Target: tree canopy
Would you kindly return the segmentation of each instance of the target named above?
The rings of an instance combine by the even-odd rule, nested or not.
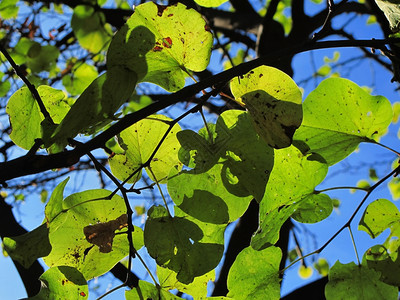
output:
[[[35,299],[86,299],[95,295],[102,298],[124,288],[126,299],[302,299],[397,299],[399,291],[399,210],[394,201],[400,197],[398,150],[385,140],[388,136],[397,141],[395,125],[400,112],[399,103],[375,92],[374,88],[384,85],[396,91],[400,82],[399,5],[385,0],[333,1],[305,0],[206,0],[158,1],[51,0],[35,1],[1,0],[0,5],[0,123],[0,185],[0,233],[4,253],[13,260],[29,297]],[[296,230],[304,224],[316,224],[334,216],[342,206],[332,193],[337,190],[359,191],[364,193],[343,223],[321,243],[308,252],[304,250],[305,238],[313,234]],[[326,186],[328,172],[349,162],[349,156],[366,144],[383,151],[382,160],[363,158],[369,174],[358,173],[358,184],[343,186]],[[35,197],[42,201],[43,221],[27,231],[17,220],[11,207]],[[354,262],[344,263],[331,256],[332,265],[320,254],[347,228],[354,246]],[[282,284],[288,271],[295,268],[304,279],[316,270],[320,277],[283,296]],[[363,74],[350,75],[355,65],[369,63],[373,72],[390,74],[391,80],[378,78],[372,88],[363,86]],[[89,287],[93,279],[109,273],[123,283],[99,294]],[[357,228],[370,236],[366,253],[359,253],[353,232]],[[296,59],[303,53],[311,54],[311,62],[305,70],[296,65]],[[317,64],[313,53],[322,49],[333,49]],[[145,193],[152,197],[143,206],[136,201]],[[352,49],[355,56],[341,58],[344,49]],[[372,194],[389,189],[389,197]],[[141,264],[144,272],[138,273],[132,265]]]

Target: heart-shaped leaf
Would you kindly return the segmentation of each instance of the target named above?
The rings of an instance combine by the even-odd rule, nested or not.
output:
[[[301,91],[290,77],[280,70],[267,66],[260,66],[246,74],[232,80],[231,85],[231,89],[232,93],[235,97],[236,101],[247,108],[252,118],[254,126],[257,132],[271,147],[278,148],[288,147],[292,142],[292,138],[295,131],[300,125],[302,121],[302,109],[301,105],[302,99]]]

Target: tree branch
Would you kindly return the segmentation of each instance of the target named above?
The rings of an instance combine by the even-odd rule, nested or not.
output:
[[[28,156],[24,156],[7,162],[0,163],[0,183],[4,184],[8,180],[27,175],[34,174],[48,170],[60,168],[68,167],[78,162],[80,157],[93,150],[104,147],[106,142],[125,129],[150,115],[179,102],[183,102],[190,98],[197,93],[209,87],[217,84],[226,83],[234,77],[244,74],[261,65],[269,65],[279,58],[311,50],[332,48],[349,47],[368,47],[387,51],[385,46],[391,42],[397,42],[396,38],[387,40],[365,40],[349,41],[345,40],[335,41],[327,41],[315,43],[305,43],[276,51],[252,61],[246,62],[201,81],[197,83],[186,87],[172,94],[167,95],[158,101],[136,112],[127,115],[109,128],[88,142],[79,146],[72,150],[50,155],[40,155],[36,154]]]

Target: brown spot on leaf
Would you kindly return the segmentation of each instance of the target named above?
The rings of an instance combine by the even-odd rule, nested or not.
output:
[[[171,14],[168,14],[168,17],[172,17],[173,16],[172,12]]]
[[[204,27],[205,30],[209,32],[211,32],[211,29],[209,25],[207,23]]]
[[[80,296],[85,297],[86,295],[86,293],[82,291],[82,292],[79,293]]]
[[[158,52],[162,51],[163,48],[159,46],[155,46],[153,49],[153,52]]]
[[[106,222],[93,225],[89,225],[83,228],[86,239],[89,243],[93,244],[99,247],[99,251],[103,253],[108,253],[112,251],[112,247],[113,239],[115,235],[115,231],[123,228],[128,226],[128,218],[127,214],[124,214],[117,218],[117,219]]]

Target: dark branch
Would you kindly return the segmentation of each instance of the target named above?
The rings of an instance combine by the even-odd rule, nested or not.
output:
[[[105,131],[86,143],[79,146],[72,150],[46,156],[34,154],[36,155],[25,156],[6,162],[0,164],[0,183],[4,184],[8,180],[27,175],[34,174],[53,169],[68,167],[78,162],[80,157],[93,150],[104,147],[106,142],[125,129],[146,117],[172,105],[177,103],[186,101],[199,92],[211,86],[227,82],[236,76],[244,74],[261,65],[269,65],[279,58],[311,50],[330,48],[349,47],[369,47],[386,51],[386,45],[391,42],[395,42],[397,40],[368,40],[348,41],[328,41],[316,43],[303,43],[299,45],[284,49],[279,50],[249,62],[244,63],[235,67],[215,75],[209,78],[184,88],[175,93],[164,96],[162,100],[154,103],[146,107],[141,110],[127,115],[120,120]]]

